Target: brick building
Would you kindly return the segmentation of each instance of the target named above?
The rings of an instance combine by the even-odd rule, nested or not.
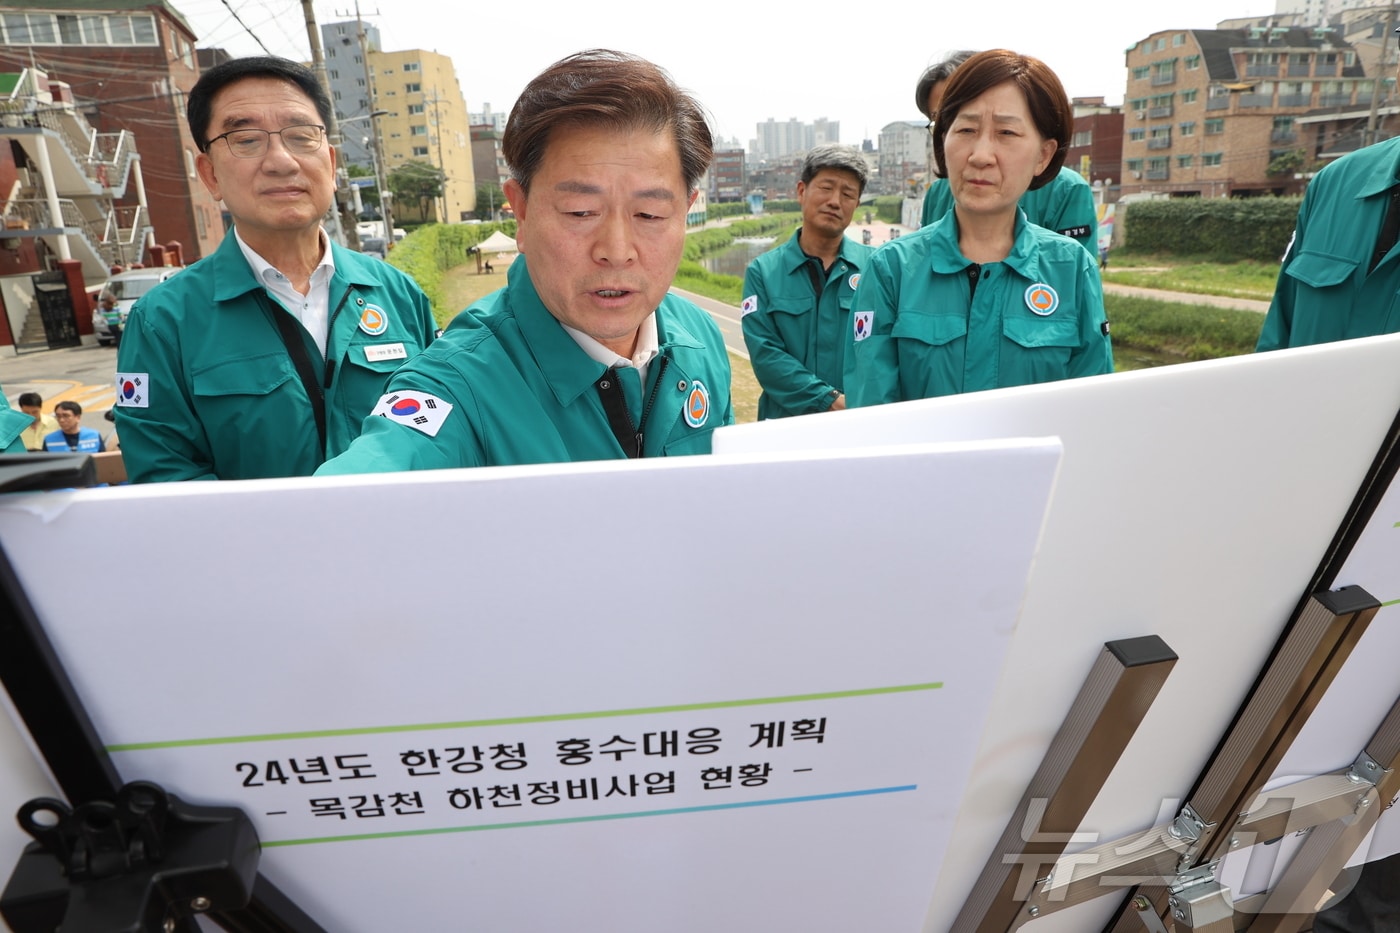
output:
[[[743,149],[715,150],[709,173],[708,195],[716,202],[729,202],[743,200],[748,192],[748,181],[745,164],[745,153]]]
[[[76,108],[99,134],[130,133],[137,145],[151,226],[157,243],[180,242],[186,263],[208,254],[221,242],[224,228],[221,211],[195,175],[194,160],[197,151],[183,116],[185,95],[200,75],[194,46],[197,38],[181,14],[163,0],[22,0],[0,12],[0,71],[19,72],[35,64],[51,80],[68,85]],[[117,208],[137,208],[134,188],[116,199]]]
[[[1304,183],[1298,164],[1308,153],[1300,128],[1302,119],[1321,108],[1369,106],[1375,86],[1356,50],[1335,29],[1269,25],[1269,20],[1232,29],[1160,31],[1140,41],[1125,53],[1129,75],[1125,93],[1122,195],[1159,191],[1175,196],[1222,197],[1298,193]]]
[[[1122,107],[1118,105],[1106,105],[1103,98],[1073,98],[1074,127],[1065,165],[1081,174],[1093,184],[1116,187],[1123,179],[1122,158],[1124,123]]]

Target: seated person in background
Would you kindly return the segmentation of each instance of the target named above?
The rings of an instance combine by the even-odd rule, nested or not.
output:
[[[712,137],[703,111],[661,68],[641,58],[606,50],[592,50],[558,61],[529,83],[514,106],[503,135],[503,152],[512,174],[504,189],[517,217],[520,256],[507,270],[507,285],[463,312],[431,347],[393,375],[387,390],[350,449],[316,471],[322,474],[629,458],[709,453],[713,428],[731,422],[729,353],[711,316],[668,291],[681,259],[688,211],[712,154]]]
[[[106,450],[101,433],[81,425],[82,406],[73,401],[61,401],[56,404],[54,414],[60,429],[45,437],[45,450],[52,452],[98,453]]]
[[[1112,372],[1113,364],[1096,259],[1073,240],[1027,222],[1017,203],[1028,189],[1053,180],[1063,160],[1073,122],[1072,110],[1059,79],[1040,61],[1002,49],[973,55],[950,79],[935,121],[934,154],[954,196],[955,209],[928,228],[883,247],[873,255],[855,296],[845,382],[848,404],[853,407],[1035,383]]]
[[[57,421],[50,415],[42,413],[42,397],[36,392],[27,392],[19,394],[17,405],[20,411],[30,416],[32,420],[20,435],[27,451],[43,451],[45,438],[58,429]]]
[[[1067,167],[1061,167],[1049,182],[1027,192],[1018,203],[1030,222],[1078,240],[1093,256],[1098,256],[1097,232],[1097,210],[1090,185],[1079,173]],[[916,87],[916,104],[929,120],[931,131],[947,82],[956,69],[975,53],[970,51],[960,51],[925,70]],[[931,181],[924,198],[921,226],[928,226],[946,214],[953,207],[953,197],[947,179],[941,177]]]

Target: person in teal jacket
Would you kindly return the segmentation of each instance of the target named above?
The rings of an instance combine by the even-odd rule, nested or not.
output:
[[[866,183],[869,168],[860,152],[852,147],[825,144],[811,150],[804,161],[796,191],[804,223],[785,244],[753,259],[745,272],[741,324],[754,373],[763,390],[758,402],[759,420],[845,408],[843,379],[850,306],[860,275],[873,249],[845,236]]]
[[[396,373],[358,438],[345,453],[322,466],[317,475],[709,453],[714,428],[733,422],[728,355],[716,323],[696,306],[668,293],[683,251],[687,214],[714,147],[704,113],[661,69],[643,59],[598,49],[556,62],[527,85],[509,116],[502,149],[512,174],[504,191],[517,216],[520,256],[508,270],[507,286],[463,312],[433,346]]]
[[[1308,185],[1256,349],[1263,351],[1400,332],[1400,250],[1395,250],[1400,221],[1400,139],[1396,137],[1350,153],[1321,169]],[[1397,213],[1394,224],[1386,224],[1387,213]]]
[[[1097,210],[1091,186],[1077,171],[1062,166],[1056,175],[1046,184],[1028,191],[1018,203],[1029,222],[1077,240],[1094,257],[1098,257],[1098,241]],[[933,125],[947,83],[956,68],[976,53],[961,50],[925,70],[916,86],[915,103]],[[936,178],[931,181],[923,201],[921,225],[927,227],[944,216],[953,208],[953,196],[946,178]]]
[[[434,345],[393,375],[383,400],[348,451],[319,468],[318,475],[662,456],[708,453],[713,429],[733,422],[728,356],[719,330],[708,314],[676,295],[666,295],[654,315],[657,355],[647,364],[644,385],[634,367],[611,368],[588,355],[542,304],[523,255],[508,270],[506,287],[486,297],[456,318]],[[638,454],[633,438],[619,438],[611,426],[600,383],[612,379],[619,383],[643,449]]]
[[[215,252],[152,289],[131,309],[118,352],[117,413],[124,460],[131,482],[304,476],[349,446],[395,370],[431,342],[437,329],[426,296],[408,276],[377,259],[339,247],[321,230],[321,219],[333,201],[335,153],[326,143],[324,124],[330,121],[330,100],[313,74],[301,65],[273,57],[230,60],[205,72],[188,97],[189,127],[201,150],[195,162],[202,181],[227,207],[235,223]]]
[[[1029,223],[1017,203],[1031,183],[1045,184],[1057,172],[1072,124],[1072,111],[1058,78],[1041,62],[1002,49],[973,55],[950,78],[934,134],[935,155],[955,194],[955,209],[928,228],[890,242],[875,253],[856,293],[846,374],[847,402],[854,407],[1049,381],[1112,372],[1112,356],[1096,261],[1073,240]]]
[[[24,454],[28,452],[21,437],[23,431],[33,423],[33,417],[11,407],[7,396],[0,389],[0,402],[4,402],[0,409],[0,454]]]

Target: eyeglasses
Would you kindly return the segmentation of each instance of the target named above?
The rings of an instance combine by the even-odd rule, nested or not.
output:
[[[307,155],[319,151],[325,139],[325,126],[312,124],[291,125],[277,131],[247,128],[228,132],[209,140],[209,147],[222,138],[234,157],[245,159],[261,158],[268,152],[270,136],[278,135],[288,152],[298,155]]]

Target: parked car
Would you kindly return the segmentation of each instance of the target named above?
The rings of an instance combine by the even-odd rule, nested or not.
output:
[[[360,241],[360,251],[365,254],[375,256],[381,259],[387,259],[386,239],[380,237],[363,237]]]
[[[121,326],[125,326],[128,314],[135,301],[157,284],[177,274],[184,267],[163,266],[149,268],[135,269],[113,275],[103,286],[101,290],[110,292],[115,298]],[[94,331],[100,344],[107,345],[115,342],[115,337],[109,328],[105,317],[99,308],[94,310],[92,319]]]

